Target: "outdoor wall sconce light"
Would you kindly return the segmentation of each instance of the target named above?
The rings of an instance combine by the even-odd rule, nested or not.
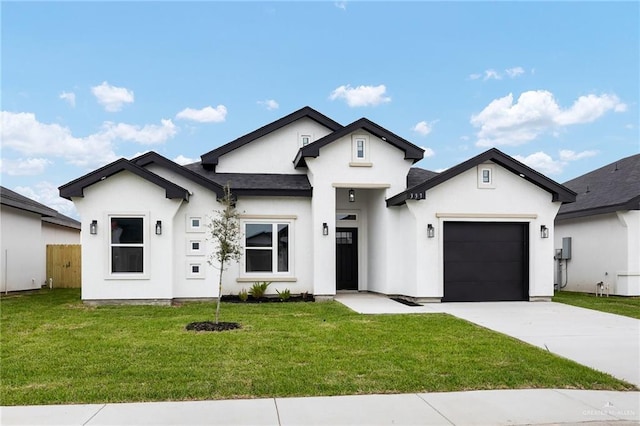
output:
[[[541,238],[548,238],[549,236],[549,227],[548,229],[545,225],[541,225],[540,230],[540,234]]]
[[[329,229],[327,224],[326,222],[322,224],[322,232],[323,236],[328,236],[329,234]]]
[[[348,196],[349,202],[355,202],[356,198],[355,194],[355,190],[354,189],[350,189],[348,193]]]
[[[162,233],[162,223],[159,219],[156,223],[155,228],[155,234],[157,235],[161,235]]]
[[[90,225],[90,234],[92,235],[96,235],[97,233],[97,220],[92,220],[91,224]]]
[[[435,230],[432,224],[428,224],[427,227],[427,234],[428,238],[433,238],[435,235]]]

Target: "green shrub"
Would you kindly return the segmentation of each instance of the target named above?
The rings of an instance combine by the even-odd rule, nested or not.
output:
[[[252,286],[249,291],[249,293],[253,298],[258,299],[262,298],[265,295],[267,288],[271,283],[272,282],[268,282],[264,281],[265,282],[254,282]]]
[[[243,288],[238,294],[240,301],[245,302],[248,300],[249,295],[246,289]]]
[[[288,288],[281,291],[276,290],[277,293],[280,300],[282,301],[286,301],[291,297],[291,293],[289,289]]]

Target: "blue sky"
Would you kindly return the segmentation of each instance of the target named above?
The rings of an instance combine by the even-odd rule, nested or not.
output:
[[[610,162],[639,152],[639,29],[640,3],[636,2],[260,2],[1,2],[1,37],[2,185],[75,217],[72,204],[58,197],[57,187],[120,157],[130,158],[151,149],[181,163],[199,160],[199,155],[307,105],[344,124],[366,117],[428,151],[418,166],[439,172],[494,146],[561,183]]]

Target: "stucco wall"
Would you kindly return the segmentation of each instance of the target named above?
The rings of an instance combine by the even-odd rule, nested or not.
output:
[[[1,249],[1,282],[0,291],[16,291],[40,288],[45,281],[46,255],[42,247],[41,215],[2,205],[0,209]]]
[[[330,133],[327,128],[308,118],[303,118],[282,128],[226,154],[220,158],[215,172],[225,173],[305,173],[304,169],[298,170],[293,167],[293,161],[300,147],[300,135],[311,135],[313,142]]]
[[[562,262],[562,280],[563,290],[593,293],[596,291],[596,283],[601,281],[609,285],[611,294],[628,295],[640,295],[640,252],[639,248],[640,222],[640,211],[625,211],[565,220],[560,220],[556,223],[555,248],[562,248],[562,237],[572,237],[572,254],[570,260]]]
[[[559,202],[552,202],[551,194],[497,165],[494,165],[493,178],[494,188],[478,188],[478,173],[475,167],[427,191],[425,200],[418,201],[410,200],[406,203],[416,221],[415,234],[417,246],[417,258],[415,263],[417,290],[410,296],[429,298],[443,298],[443,228],[446,221],[496,222],[514,222],[527,223],[529,227],[529,297],[549,297],[553,295],[554,269],[553,252],[553,220],[560,206]],[[546,225],[550,230],[550,237],[545,239],[540,237],[540,225]],[[435,227],[435,238],[427,238],[426,231],[428,223]]]
[[[80,244],[81,240],[80,234],[80,230],[50,223],[42,222],[42,240],[44,246],[51,244]]]
[[[82,296],[83,300],[125,299],[166,300],[173,298],[172,278],[174,271],[173,251],[174,233],[173,225],[177,211],[183,200],[168,200],[163,189],[127,171],[123,171],[89,187],[84,189],[84,196],[73,200],[82,219]],[[144,217],[145,264],[143,274],[119,275],[112,275],[109,268],[110,232],[110,215],[121,216],[131,215]],[[92,220],[98,220],[98,230],[96,235],[91,235],[89,227]],[[154,225],[159,219],[162,223],[162,235],[154,235]]]

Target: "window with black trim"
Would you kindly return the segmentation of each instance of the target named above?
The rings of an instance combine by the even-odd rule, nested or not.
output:
[[[110,271],[115,274],[120,273],[144,273],[144,256],[145,252],[144,231],[144,217],[126,217],[110,216],[111,227],[110,250]]]
[[[290,223],[272,223],[248,222],[244,224],[245,238],[245,273],[288,273],[290,269]]]

